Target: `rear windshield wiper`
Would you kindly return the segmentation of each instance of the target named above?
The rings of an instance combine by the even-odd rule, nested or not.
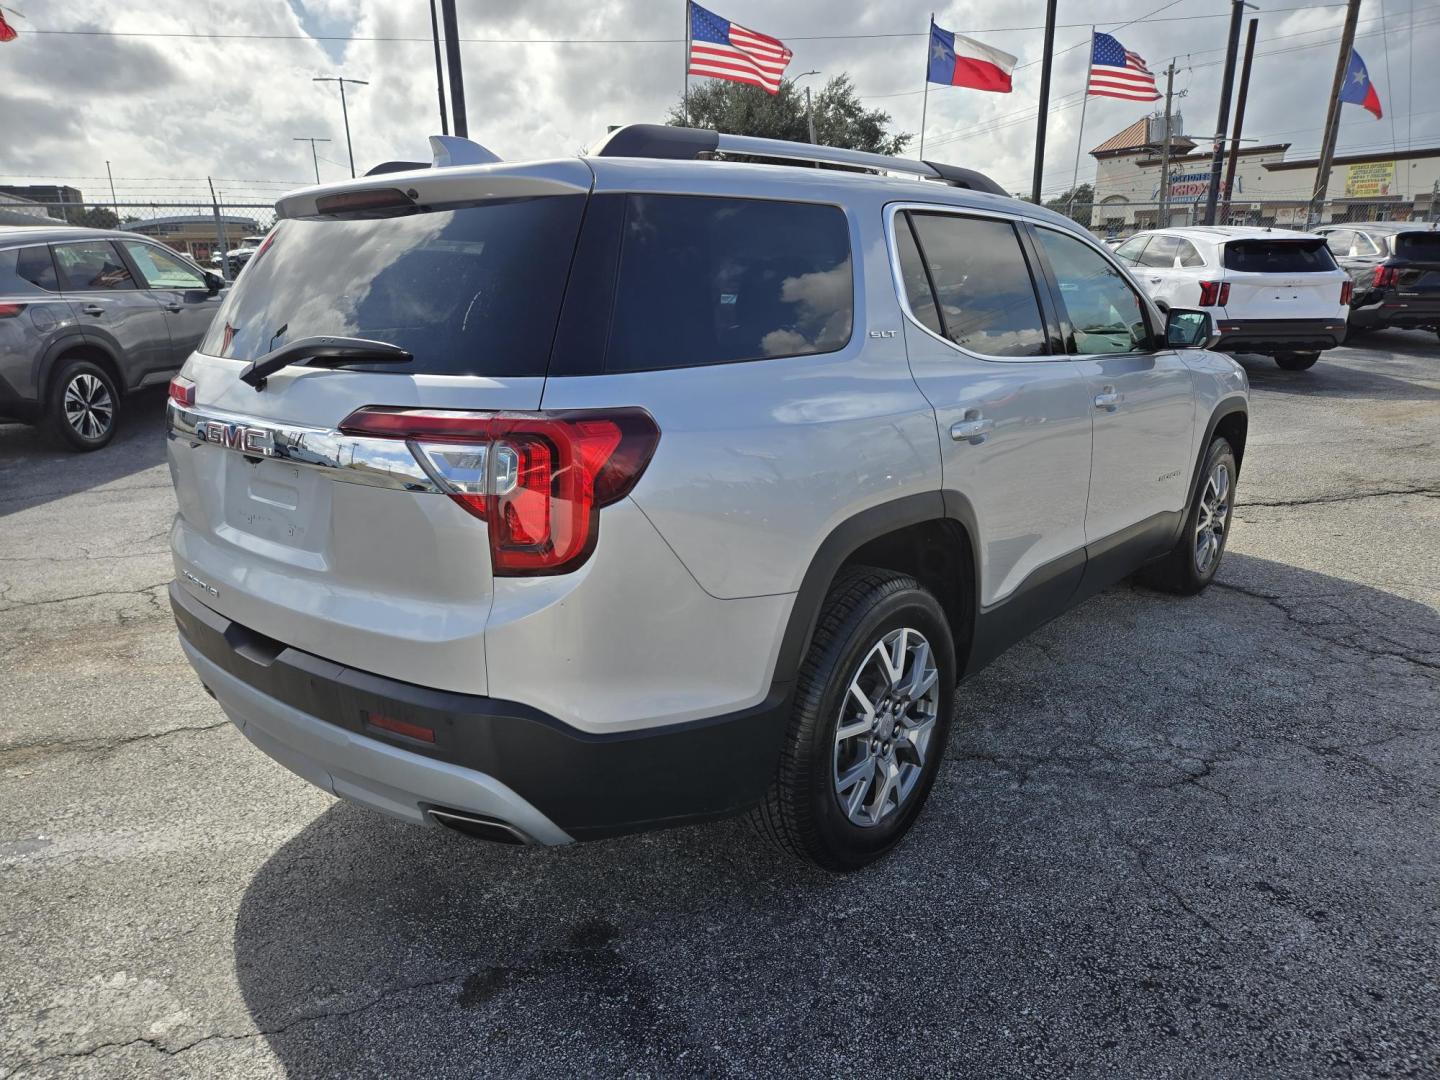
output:
[[[320,363],[336,364],[357,363],[406,363],[413,360],[413,354],[398,346],[380,341],[346,337],[313,336],[295,340],[269,352],[249,364],[241,374],[240,379],[258,391],[264,389],[269,374],[289,365]]]

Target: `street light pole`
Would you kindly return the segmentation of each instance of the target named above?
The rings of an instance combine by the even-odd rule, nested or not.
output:
[[[318,168],[318,154],[316,150],[315,144],[320,141],[330,142],[331,140],[327,138],[303,137],[293,137],[293,141],[305,141],[310,143],[312,151],[312,158],[315,173],[316,183],[320,184],[320,176]]]
[[[349,165],[352,178],[356,175],[355,170],[350,131],[348,123],[348,109],[344,88],[346,83],[357,85],[369,85],[368,81],[336,77],[315,77],[311,81],[320,82],[335,82],[339,86],[347,145],[347,151],[349,158]]]
[[[805,87],[807,124],[809,141],[813,146],[816,142],[810,87]],[[808,76],[821,74],[818,70],[811,70],[795,76],[791,81],[792,86]]]

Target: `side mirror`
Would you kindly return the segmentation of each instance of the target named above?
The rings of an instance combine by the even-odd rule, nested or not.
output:
[[[1167,312],[1166,333],[1166,343],[1170,348],[1212,348],[1219,341],[1210,312],[1172,308]]]
[[[211,295],[217,294],[224,286],[224,279],[219,275],[212,272],[204,272],[204,279],[208,290]]]

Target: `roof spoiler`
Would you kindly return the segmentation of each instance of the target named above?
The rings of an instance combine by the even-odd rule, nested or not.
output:
[[[1008,197],[1009,193],[989,177],[978,171],[942,163],[895,157],[859,151],[765,138],[732,135],[706,129],[696,129],[653,124],[635,124],[620,127],[611,132],[590,151],[590,156],[677,159],[707,159],[719,154],[735,154],[797,162],[822,163],[872,171],[905,173],[963,188]]]

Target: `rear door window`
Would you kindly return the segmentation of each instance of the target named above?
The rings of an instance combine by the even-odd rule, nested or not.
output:
[[[943,336],[971,352],[991,357],[1032,357],[1047,355],[1046,334],[1032,275],[1013,225],[1006,221],[950,214],[911,213],[921,253],[936,291]]]
[[[1145,247],[1151,238],[1148,234],[1134,237],[1121,244],[1115,251],[1116,257],[1127,264],[1132,266],[1137,264]]]
[[[1179,251],[1179,241],[1175,236],[1154,236],[1140,259],[1139,265],[1152,268],[1173,268]]]
[[[62,276],[64,288],[69,291],[135,290],[138,286],[112,243],[107,241],[94,241],[58,244],[54,246],[54,255]]]
[[[1231,240],[1224,245],[1224,264],[1226,268],[1240,272],[1286,274],[1334,271],[1337,266],[1323,238],[1300,240]]]
[[[634,194],[626,200],[616,292],[605,369],[612,372],[652,370],[826,353],[843,348],[850,340],[855,306],[849,225],[842,209],[829,205],[703,196]]]
[[[495,201],[453,209],[383,217],[289,219],[278,224],[268,245],[252,257],[201,346],[202,353],[251,361],[286,342],[317,334],[376,339],[410,350],[415,360],[403,365],[366,365],[365,371],[505,377],[544,376],[586,196],[560,195]]]

